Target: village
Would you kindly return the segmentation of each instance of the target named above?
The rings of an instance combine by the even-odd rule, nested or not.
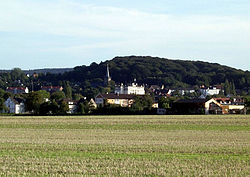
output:
[[[96,112],[100,114],[105,114],[105,106],[110,105],[114,108],[125,108],[129,109],[133,108],[137,100],[139,99],[143,101],[147,96],[152,100],[147,103],[150,104],[147,108],[149,112],[141,111],[147,107],[140,105],[142,108],[140,113],[161,114],[159,115],[170,114],[246,114],[247,110],[245,106],[244,99],[238,96],[228,95],[224,96],[224,90],[222,85],[216,85],[207,87],[203,85],[198,88],[180,88],[176,89],[172,88],[166,88],[163,84],[162,86],[154,85],[140,85],[136,83],[136,78],[132,83],[128,84],[118,83],[115,87],[113,92],[102,93],[98,93],[95,97],[88,100],[86,97],[76,100],[61,97],[63,102],[66,106],[65,111],[66,114],[79,114],[79,107],[84,107],[82,103],[84,102],[88,107],[84,114],[88,114]],[[35,113],[31,110],[26,109],[27,104],[25,99],[22,99],[15,95],[23,94],[29,94],[29,89],[26,87],[7,87],[5,90],[15,96],[8,97],[4,103],[7,109],[4,113],[19,114],[31,114]],[[61,86],[41,86],[40,90],[53,94],[63,92],[64,88]],[[111,81],[111,78],[108,65],[107,66],[107,70],[104,79],[105,84],[108,86]],[[43,100],[44,103],[51,101],[49,97]],[[102,112],[94,111],[100,109],[104,110]],[[120,114],[127,114],[121,111],[125,109],[121,109]],[[51,111],[46,113],[51,114]]]

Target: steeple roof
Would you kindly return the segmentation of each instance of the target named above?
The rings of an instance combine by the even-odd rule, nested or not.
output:
[[[109,67],[107,63],[107,67],[106,76],[108,78],[110,78],[109,69]]]

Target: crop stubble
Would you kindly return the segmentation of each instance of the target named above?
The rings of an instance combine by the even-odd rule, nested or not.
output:
[[[94,175],[99,176],[250,176],[250,155],[250,116],[202,116],[122,116],[56,117],[0,117],[0,175],[15,176],[81,176],[83,175],[90,176]]]

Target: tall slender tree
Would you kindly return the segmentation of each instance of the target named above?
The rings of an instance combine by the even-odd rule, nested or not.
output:
[[[229,95],[230,93],[230,84],[228,80],[226,79],[224,86],[224,92],[225,96]]]

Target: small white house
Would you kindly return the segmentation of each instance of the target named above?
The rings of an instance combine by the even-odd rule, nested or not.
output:
[[[76,113],[77,109],[77,101],[68,99],[63,100],[68,104],[69,108],[68,112],[66,113],[71,114],[72,114]]]
[[[5,105],[8,109],[8,113],[20,114],[25,113],[25,106],[23,100],[21,99],[8,98],[4,103]]]

